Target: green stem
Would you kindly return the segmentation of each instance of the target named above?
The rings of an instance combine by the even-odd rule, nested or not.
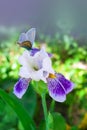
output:
[[[46,99],[46,95],[44,94],[42,94],[41,98],[42,96],[42,103],[44,114],[45,121],[46,125],[46,130],[49,130],[48,123],[48,115],[47,110]]]
[[[55,101],[53,99],[50,106],[50,112],[53,112],[54,110],[55,105]]]

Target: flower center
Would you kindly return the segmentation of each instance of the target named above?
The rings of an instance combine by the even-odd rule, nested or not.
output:
[[[48,77],[49,78],[56,78],[56,75],[50,73]]]
[[[33,65],[33,69],[36,71],[38,71],[38,67],[34,66]]]

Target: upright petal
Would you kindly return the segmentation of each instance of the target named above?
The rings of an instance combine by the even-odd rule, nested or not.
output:
[[[26,33],[26,37],[28,41],[29,40],[33,45],[35,39],[36,29],[34,28],[29,29]]]
[[[47,72],[54,74],[54,71],[52,67],[52,63],[49,57],[47,57],[43,60],[43,64],[42,65],[45,72],[47,69]]]
[[[19,35],[18,43],[20,43],[20,44],[25,41],[26,41],[26,34],[25,33],[21,33],[20,37]]]
[[[56,101],[60,102],[64,102],[66,99],[66,94],[67,94],[72,91],[73,87],[74,86],[72,82],[68,80],[62,75],[58,73],[58,75],[56,72],[55,77],[56,78],[47,78],[48,87],[49,93],[50,96]]]
[[[14,85],[14,89],[13,93],[19,98],[23,98],[22,97],[25,93],[28,87],[29,83],[31,80],[31,79],[20,78],[16,84]]]

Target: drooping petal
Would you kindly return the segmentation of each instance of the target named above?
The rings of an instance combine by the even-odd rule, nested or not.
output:
[[[14,89],[13,93],[19,98],[23,98],[22,97],[25,93],[28,87],[29,83],[31,80],[31,79],[20,78],[16,84],[14,85]]]
[[[61,74],[60,73],[56,73],[56,75],[59,81],[64,88],[66,92],[66,94],[67,94],[72,91],[74,87],[74,83],[67,79]]]
[[[49,94],[55,101],[62,102],[66,99],[66,94],[64,90],[56,79],[47,78],[49,79],[47,79],[48,85]]]
[[[66,94],[67,94],[72,90],[74,85],[73,84],[72,82],[66,79],[63,75],[59,74],[56,73],[55,76],[57,77],[53,78],[47,78],[48,87],[49,93],[50,96],[56,101],[60,102],[64,102],[66,99]]]

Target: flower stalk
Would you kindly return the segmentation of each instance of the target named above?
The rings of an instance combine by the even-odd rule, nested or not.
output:
[[[48,123],[48,115],[47,111],[46,98],[46,94],[44,92],[41,96],[42,100],[42,104],[44,115],[46,127],[46,130],[49,130]]]

